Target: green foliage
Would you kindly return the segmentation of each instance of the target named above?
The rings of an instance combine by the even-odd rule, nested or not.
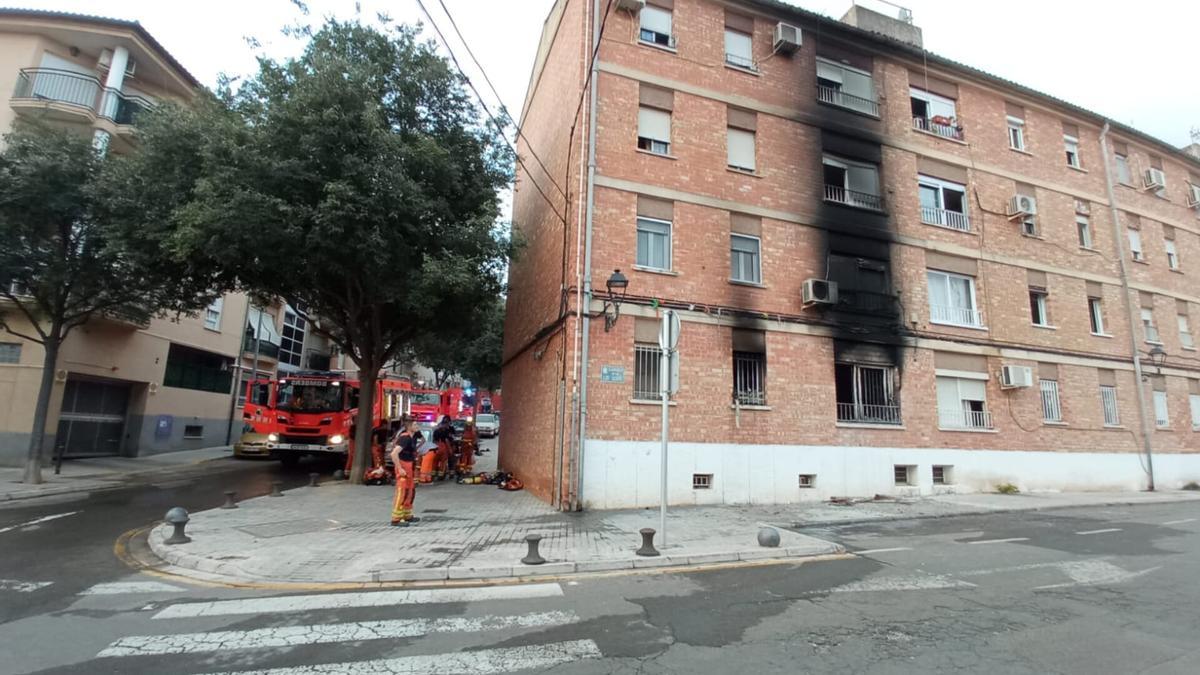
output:
[[[998,493],[1007,495],[1014,494],[1018,494],[1020,491],[1016,485],[1009,483],[1003,483],[996,486],[996,490]]]
[[[1195,481],[1192,481],[1184,485],[1182,489],[1191,491],[1195,491],[1200,490],[1200,484]]]
[[[470,316],[466,317],[459,331],[449,337],[429,336],[416,340],[410,355],[438,373],[457,374],[470,381],[476,388],[494,390],[499,387],[502,355],[504,313],[504,297],[494,296],[489,298],[482,298]]]

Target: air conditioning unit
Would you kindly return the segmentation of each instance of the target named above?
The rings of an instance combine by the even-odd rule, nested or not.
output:
[[[1145,171],[1144,176],[1144,184],[1147,189],[1157,189],[1165,187],[1165,175],[1161,169],[1151,168]]]
[[[1010,218],[1021,216],[1027,216],[1036,215],[1037,211],[1035,198],[1027,195],[1014,195],[1011,199],[1009,205],[1008,214]]]
[[[1089,202],[1080,200],[1076,200],[1076,212],[1080,214],[1086,215],[1090,215],[1090,206]]]
[[[97,63],[97,68],[103,70],[108,70],[111,65],[113,54],[112,50],[108,49],[101,50]],[[128,77],[134,77],[136,73],[136,61],[131,57],[129,57],[126,64],[125,75]]]
[[[792,54],[801,48],[802,40],[802,33],[799,27],[781,22],[776,25],[774,32],[774,50],[779,53]]]
[[[616,5],[617,9],[624,9],[635,13],[640,11],[645,5],[645,0],[617,0]]]
[[[1000,379],[1002,388],[1027,388],[1033,386],[1033,371],[1031,367],[1026,366],[1004,365],[1001,370],[1001,375]]]
[[[820,279],[809,279],[804,281],[802,292],[802,301],[804,306],[809,306],[817,304],[825,304],[832,305],[837,303],[838,299],[838,287],[836,282]]]

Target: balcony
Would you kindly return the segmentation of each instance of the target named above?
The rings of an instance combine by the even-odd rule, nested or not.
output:
[[[881,196],[847,189],[841,186],[826,184],[824,188],[824,201],[843,204],[859,208],[863,208],[878,211],[883,211],[883,201]]]
[[[835,310],[883,318],[894,318],[900,314],[897,299],[894,295],[882,293],[858,290],[839,284],[838,298]]]
[[[981,312],[976,309],[952,306],[930,305],[931,323],[944,324],[964,327],[979,328],[983,326]]]
[[[837,421],[842,422],[887,425],[901,425],[900,410],[899,405],[881,405],[850,403],[837,403]]]
[[[49,105],[66,117],[81,117],[90,121],[96,119],[106,119],[120,126],[134,125],[140,113],[154,106],[149,100],[104,87],[98,78],[63,70],[40,68],[27,68],[20,71],[11,104],[18,109],[24,106],[43,108]]]
[[[964,232],[971,232],[969,216],[965,213],[940,208],[926,207],[921,207],[921,223],[934,225]]]
[[[837,88],[821,85],[817,85],[817,97],[819,102],[855,111],[875,117],[880,117],[878,101],[846,93]]]
[[[984,410],[950,409],[939,409],[939,427],[943,429],[958,430],[990,430],[994,429],[990,411]]]
[[[274,360],[278,360],[280,347],[279,345],[271,343],[265,340],[260,340],[258,347],[259,356]],[[243,345],[243,349],[246,354],[251,355],[255,353],[255,339],[251,334],[244,337]]]
[[[913,116],[913,127],[918,130],[936,135],[941,137],[963,142],[964,138],[962,127],[955,124],[955,120],[951,118],[938,117],[930,118]]]
[[[729,53],[725,53],[725,63],[728,65],[753,72],[757,72],[758,70],[757,66],[753,60],[745,57]]]

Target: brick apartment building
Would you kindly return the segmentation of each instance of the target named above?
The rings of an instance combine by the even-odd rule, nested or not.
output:
[[[838,22],[772,0],[558,0],[547,19],[523,111],[523,150],[512,219],[526,247],[511,267],[503,378],[507,399],[500,461],[537,494],[568,509],[657,505],[659,480],[658,321],[664,307],[682,312],[681,391],[672,399],[669,498],[671,503],[785,503],[836,496],[990,490],[1003,483],[1037,489],[1145,489],[1148,485],[1147,433],[1159,489],[1200,480],[1200,359],[1194,335],[1200,321],[1200,158],[1196,145],[1183,150],[1068,103],[925,51],[910,15],[895,18],[857,6]],[[607,304],[606,280],[618,268],[630,281],[618,314]]]

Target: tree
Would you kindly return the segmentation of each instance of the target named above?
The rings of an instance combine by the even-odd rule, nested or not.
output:
[[[188,195],[169,214],[183,224],[172,246],[183,259],[208,256],[243,287],[263,295],[279,297],[318,322],[319,329],[358,365],[362,387],[355,436],[356,448],[369,448],[375,385],[380,369],[422,335],[450,337],[480,299],[497,295],[509,245],[495,226],[500,208],[499,191],[510,182],[510,157],[495,128],[486,125],[464,92],[462,78],[406,25],[383,31],[359,23],[330,20],[315,32],[300,57],[280,62],[262,58],[258,73],[235,90],[227,85],[203,105],[152,116],[142,130],[140,162],[159,165],[179,151],[181,137],[191,146],[183,163],[199,167],[189,186],[168,188]],[[170,202],[154,185],[141,185],[135,200],[146,203]],[[356,452],[351,480],[360,482],[370,452]]]
[[[434,339],[429,337],[419,340],[414,344],[412,356],[435,371],[440,378],[442,373],[449,375],[456,374],[470,381],[475,388],[493,390],[499,386],[502,356],[504,310],[504,297],[495,296],[480,302],[467,320],[462,323],[462,329],[448,338]]]
[[[43,346],[44,358],[24,476],[25,483],[42,483],[41,464],[45,449],[45,429],[60,346],[74,329],[104,315],[139,324],[166,310],[191,312],[209,303],[213,295],[210,278],[188,265],[170,261],[155,233],[138,233],[131,238],[129,224],[118,221],[107,203],[106,181],[120,160],[98,155],[88,138],[71,131],[34,123],[21,123],[6,138],[6,147],[0,154],[0,268],[0,322],[0,329]]]

